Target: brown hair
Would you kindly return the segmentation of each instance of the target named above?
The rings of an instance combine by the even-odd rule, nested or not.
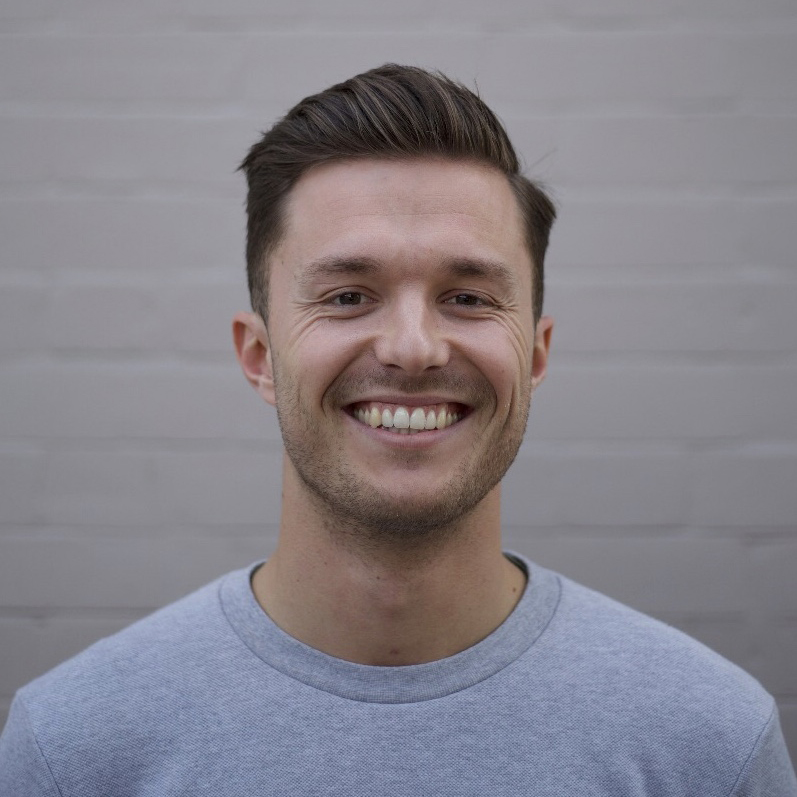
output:
[[[542,189],[520,173],[517,156],[501,123],[487,105],[469,89],[443,75],[414,67],[386,64],[302,100],[253,145],[241,166],[248,180],[247,274],[252,307],[267,320],[268,288],[268,258],[284,232],[284,211],[287,195],[301,176],[312,166],[332,161],[357,158],[400,159],[435,156],[484,163],[499,169],[507,178],[515,194],[526,228],[526,237],[533,264],[532,276],[534,319],[538,320],[542,310],[545,251],[556,210]]]

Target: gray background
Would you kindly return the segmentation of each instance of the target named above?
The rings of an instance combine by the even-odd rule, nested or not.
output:
[[[300,97],[387,60],[437,67],[478,88],[505,121],[531,172],[551,184],[562,210],[550,253],[548,311],[557,319],[549,378],[537,395],[528,439],[505,484],[507,545],[696,636],[750,671],[778,698],[793,754],[797,749],[797,421],[797,274],[793,239],[797,218],[797,4],[792,0],[555,0],[549,2],[245,0],[116,0],[5,0],[0,9],[0,720],[16,687],[88,644],[231,568],[268,555],[278,524],[280,443],[274,418],[241,377],[230,347],[229,317],[247,304],[243,272],[243,178],[233,170],[257,135]]]

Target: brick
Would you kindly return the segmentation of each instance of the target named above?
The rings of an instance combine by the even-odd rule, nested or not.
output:
[[[753,547],[751,559],[752,575],[757,585],[754,597],[754,604],[756,611],[774,619],[782,626],[789,622],[797,626],[797,589],[795,589],[795,574],[797,574],[797,516],[793,516],[793,523],[785,529],[786,539],[758,543]],[[785,491],[781,501],[786,500]],[[790,492],[795,492],[793,483]]]
[[[0,199],[0,260],[3,269],[13,271],[30,270],[61,275],[68,270],[95,270],[107,273],[126,270],[132,273],[172,271],[189,264],[196,274],[204,270],[219,271],[244,262],[244,216],[238,201],[190,200],[181,198],[139,199],[104,198],[91,199],[72,197],[60,199],[20,200]]]
[[[47,348],[56,351],[132,349],[165,349],[169,341],[161,333],[160,325],[164,308],[160,306],[157,289],[131,286],[73,284],[53,287],[46,294],[47,305],[41,323],[47,334]]]
[[[676,0],[651,0],[643,5],[627,0],[612,0],[597,6],[574,0],[557,3],[555,7],[508,4],[498,6],[487,16],[483,5],[474,0],[438,0],[434,3],[411,0],[401,9],[390,4],[364,5],[358,0],[342,0],[333,7],[308,0],[295,0],[290,4],[276,4],[265,13],[262,5],[253,0],[229,0],[222,15],[217,4],[208,0],[192,2],[188,18],[182,4],[173,0],[145,0],[118,8],[89,0],[74,0],[67,9],[53,0],[30,0],[24,3],[15,0],[4,5],[0,16],[8,19],[49,18],[67,21],[80,21],[129,23],[134,20],[150,21],[153,25],[173,19],[223,20],[237,26],[245,24],[258,29],[292,23],[298,28],[315,26],[322,22],[350,27],[353,21],[374,23],[383,20],[394,25],[406,25],[417,31],[419,21],[445,23],[448,28],[457,28],[468,20],[492,30],[500,23],[555,19],[559,21],[616,19],[622,23],[661,18],[673,23],[681,19],[734,19],[749,20],[793,18],[793,8],[788,0],[762,0],[754,6],[742,0],[698,0],[686,6]]]
[[[791,29],[784,26],[781,30],[750,36],[739,36],[736,41],[737,47],[734,62],[735,79],[740,88],[740,95],[752,102],[753,107],[757,107],[761,101],[777,101],[776,105],[767,106],[767,110],[777,113],[789,108],[793,114],[795,110],[794,101],[797,97],[797,88],[788,76],[797,74],[797,34]],[[792,23],[795,17],[793,4],[790,9]],[[787,100],[793,101],[784,105]]]
[[[292,20],[301,16],[308,17],[305,24],[311,24],[314,19],[322,18],[326,15],[333,16],[324,5],[320,5],[313,0],[294,0],[289,4],[285,3],[269,6],[265,14],[263,6],[254,0],[229,0],[222,9],[211,0],[194,0],[188,9],[178,0],[141,0],[137,3],[118,7],[93,0],[73,0],[67,10],[55,0],[33,0],[25,3],[13,0],[3,7],[0,16],[10,18],[47,17],[65,21],[96,22],[148,20],[154,24],[173,19],[182,20],[183,24],[194,20],[211,21],[228,21],[243,17],[240,21],[255,24],[284,19]],[[360,14],[367,14],[370,9],[359,7]],[[386,9],[389,15],[392,9]]]
[[[235,170],[255,138],[255,128],[241,119],[203,117],[195,115],[185,118],[84,115],[80,117],[28,116],[0,118],[0,136],[7,144],[0,151],[0,179],[4,182],[76,181],[141,183],[192,188],[198,187],[233,196],[243,196],[245,181]]]
[[[184,537],[141,535],[114,539],[92,538],[85,535],[71,539],[51,539],[46,541],[47,556],[42,555],[40,543],[22,538],[6,538],[3,543],[4,553],[0,566],[0,606],[37,610],[56,605],[62,609],[93,608],[131,610],[152,609],[177,599],[228,571],[266,557],[273,546],[273,538],[258,530],[256,535],[248,537],[225,535]]]
[[[198,456],[194,454],[176,454],[160,457],[158,461],[158,479],[163,503],[167,508],[168,515],[184,523],[255,524],[278,523],[280,519],[282,454],[281,447],[255,454],[247,452],[215,453]]]
[[[48,344],[48,335],[42,322],[42,311],[46,303],[46,289],[40,286],[13,285],[0,285],[0,351],[35,350],[45,348]]]
[[[738,254],[728,233],[728,216],[717,203],[665,200],[584,200],[566,197],[552,237],[551,260],[556,264],[600,266],[655,266],[660,269],[683,265],[730,263],[739,262]],[[678,230],[678,236],[673,236],[673,230]]]
[[[58,451],[47,454],[45,476],[34,505],[38,514],[51,524],[98,525],[108,526],[138,524],[145,525],[167,521],[166,512],[157,492],[155,471],[157,455],[138,453],[75,451]]]
[[[179,281],[157,290],[160,321],[159,325],[160,345],[166,345],[180,351],[218,352],[233,357],[232,318],[236,311],[251,309],[246,285],[245,266],[243,256],[238,263],[233,262],[235,270],[227,269],[225,275],[231,283],[196,284],[186,280]]]
[[[11,0],[0,6],[0,18],[5,19],[36,18],[44,18],[52,14],[56,5],[52,0],[31,0],[31,2],[20,2],[20,0]]]
[[[221,523],[230,525],[275,522],[279,515],[280,499],[281,450],[255,454],[248,452],[219,453],[200,451],[181,453],[158,452],[62,451],[49,453],[46,468],[46,479],[33,506],[47,523],[106,527],[140,525]]]
[[[69,350],[156,349],[164,344],[159,313],[167,309],[158,307],[160,290],[129,285],[121,286],[86,284],[59,287],[45,286],[3,286],[0,290],[0,347],[7,351],[26,351]]]
[[[675,8],[676,0],[652,0],[644,4],[638,4],[630,0],[611,0],[601,3],[599,7],[595,5],[585,3],[580,0],[561,0],[556,5],[557,14],[564,20],[575,20],[585,24],[591,21],[614,19],[620,20],[626,23],[630,20],[634,20],[675,16],[678,11],[683,15],[683,10]]]
[[[642,5],[632,0],[611,0],[598,5],[576,0],[563,0],[557,4],[557,10],[568,17],[581,18],[617,18],[620,22],[641,17],[654,16],[666,18],[671,24],[697,19],[704,19],[714,22],[728,18],[757,22],[765,20],[794,19],[794,7],[789,0],[763,0],[753,5],[745,0],[693,0],[688,4],[684,4],[678,0],[652,0]]]
[[[794,218],[797,211],[797,202],[793,200],[761,200],[746,206],[747,213],[738,218],[731,234],[738,249],[739,258],[756,265],[773,265],[783,267],[787,274],[793,275],[794,262],[793,239]]]
[[[492,102],[505,101],[514,110],[519,107],[534,108],[539,101],[558,109],[603,106],[618,102],[632,103],[634,108],[658,109],[669,106],[672,102],[725,99],[734,96],[735,88],[729,69],[734,49],[727,37],[708,35],[634,32],[547,35],[519,34],[486,42],[480,64],[480,86],[484,96]],[[523,90],[521,95],[506,75],[523,75]]]
[[[674,268],[717,265],[755,267],[790,264],[786,242],[790,222],[797,211],[797,203],[793,199],[761,200],[729,200],[702,198],[651,198],[619,199],[607,197],[596,199],[565,197],[560,217],[555,228],[551,256],[555,264],[615,267],[655,267],[659,275],[671,274]]]
[[[546,311],[555,317],[552,369],[555,375],[557,355],[563,352],[789,352],[797,349],[797,326],[793,322],[793,312],[797,302],[797,284],[771,284],[727,279],[723,282],[679,283],[662,275],[660,280],[637,284],[583,279],[572,283],[552,282],[546,291]]]
[[[241,36],[220,34],[210,35],[195,34],[188,36],[153,35],[149,36],[23,36],[6,37],[0,52],[0,100],[30,103],[46,101],[62,103],[87,102],[91,103],[152,100],[184,102],[202,100],[226,101],[231,94],[242,65],[244,46]]]
[[[83,275],[71,277],[69,285],[0,285],[0,350],[21,352],[113,352],[202,353],[225,354],[231,363],[234,358],[230,321],[236,311],[249,309],[249,300],[245,284],[244,264],[240,263],[238,275],[228,274],[229,281],[198,282],[198,274],[190,273],[165,275],[152,272],[141,277],[145,285],[124,281],[128,277],[137,279],[136,275],[118,275],[115,284],[92,282]]]
[[[668,538],[650,536],[630,539],[626,536],[573,534],[535,537],[531,531],[524,540],[518,529],[513,529],[512,546],[540,564],[653,616],[743,612],[750,602],[750,583],[747,574],[748,551],[739,541],[680,536]],[[707,578],[708,572],[724,574],[722,578]],[[533,527],[534,519],[530,512],[529,525]]]
[[[537,395],[531,434],[533,439],[642,439],[703,438],[748,439],[762,437],[772,439],[797,440],[797,426],[794,422],[791,399],[797,389],[797,369],[782,366],[708,365],[671,366],[667,365],[557,365],[553,356],[549,365],[549,378]]]
[[[563,451],[549,446],[533,444],[521,452],[504,480],[502,517],[505,524],[533,528],[538,525],[619,526],[650,525],[677,525],[684,520],[687,483],[682,456],[665,452],[620,452],[599,447],[592,450]]]
[[[797,512],[797,451],[777,450],[754,452],[746,451],[693,454],[684,464],[689,471],[690,489],[692,494],[689,521],[700,525],[761,528],[766,526],[793,528]]]
[[[742,117],[727,115],[661,117],[569,118],[562,121],[555,157],[557,168],[549,178],[556,187],[579,186],[636,186],[661,190],[665,187],[699,187],[714,192],[725,186],[791,185],[797,180],[797,164],[789,155],[792,143],[797,137],[797,117]]]
[[[367,24],[370,30],[399,31],[417,34],[420,29],[424,31],[441,29],[448,33],[472,29],[496,31],[527,22],[539,22],[553,17],[551,10],[542,6],[508,4],[497,7],[486,17],[483,6],[476,0],[436,0],[432,3],[422,0],[409,0],[400,7],[392,4],[377,4],[365,5],[359,0],[341,0],[333,6],[306,0],[291,4],[290,11],[278,9],[265,20],[262,15],[262,7],[256,6],[249,0],[235,0],[231,15],[244,14],[244,22],[249,22],[249,29],[268,31],[283,25],[289,25],[291,31],[316,32],[320,30],[350,32]]]
[[[3,498],[0,502],[0,524],[17,523],[27,524],[42,520],[43,516],[37,506],[44,483],[46,463],[45,456],[38,452],[5,448],[0,451],[0,483],[3,489]]]
[[[0,435],[45,438],[124,438],[280,440],[275,412],[253,392],[230,355],[231,362],[225,366],[164,363],[84,364],[30,364],[0,366],[4,384],[0,392],[5,411],[0,418]]]

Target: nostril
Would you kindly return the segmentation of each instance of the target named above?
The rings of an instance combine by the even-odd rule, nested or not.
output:
[[[449,359],[449,349],[448,344],[435,328],[420,323],[414,324],[402,324],[399,331],[387,329],[375,345],[375,353],[381,364],[386,367],[397,367],[408,373],[417,373],[427,369],[446,365]]]

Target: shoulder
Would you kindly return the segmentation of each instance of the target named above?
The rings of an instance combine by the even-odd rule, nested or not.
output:
[[[244,647],[227,622],[218,595],[222,578],[94,645],[19,690],[15,701],[26,720],[37,747],[45,753],[53,771],[72,771],[83,756],[95,762],[129,756],[129,750],[143,751],[169,737],[178,718],[195,709],[197,701],[194,696],[212,685],[227,661],[242,654]]]
[[[569,637],[568,656],[575,666],[585,666],[607,677],[622,677],[643,694],[666,694],[675,702],[689,701],[695,706],[718,701],[727,707],[729,695],[735,696],[735,711],[748,711],[765,721],[772,711],[773,699],[755,679],[739,667],[683,632],[560,575],[561,597],[554,621]]]
[[[774,700],[752,676],[686,634],[559,575],[561,590],[558,606],[545,634],[540,638],[542,666],[557,669],[556,681],[567,687],[555,686],[582,728],[601,735],[603,754],[635,761],[643,773],[668,772],[674,784],[692,794],[690,784],[698,783],[715,788],[721,784],[729,790],[745,767],[760,754],[763,747],[782,745]]]
[[[193,593],[153,613],[118,632],[95,643],[76,656],[66,661],[21,689],[20,694],[30,708],[45,700],[50,704],[54,694],[84,690],[94,695],[107,684],[111,689],[118,685],[118,679],[124,679],[127,687],[133,687],[142,679],[149,681],[154,677],[168,677],[169,671],[178,666],[184,666],[192,649],[205,646],[223,619],[218,599],[219,580],[205,586]]]

